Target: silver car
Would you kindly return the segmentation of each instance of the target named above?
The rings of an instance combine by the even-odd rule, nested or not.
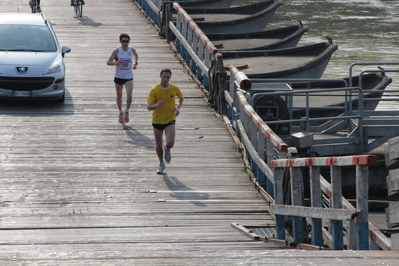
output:
[[[0,13],[0,99],[6,98],[21,99],[49,99],[63,102],[65,98],[65,66],[63,58],[65,54],[72,50],[67,46],[60,46],[49,21],[45,18],[43,14],[21,13]]]

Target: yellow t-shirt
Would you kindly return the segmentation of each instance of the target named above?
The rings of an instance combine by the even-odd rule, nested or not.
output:
[[[172,121],[176,120],[176,115],[175,110],[176,106],[176,102],[175,98],[183,99],[183,95],[180,90],[179,87],[173,84],[169,83],[169,88],[165,89],[158,84],[152,88],[150,92],[147,100],[148,104],[155,104],[161,100],[165,101],[164,105],[153,110],[152,117],[152,124],[166,124]]]

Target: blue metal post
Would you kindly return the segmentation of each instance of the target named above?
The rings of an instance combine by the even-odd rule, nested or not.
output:
[[[272,142],[266,139],[265,138],[266,144],[266,152],[264,156],[264,159],[269,166],[270,166],[271,162],[274,158],[274,146]],[[273,182],[269,179],[267,179],[266,182],[267,182],[266,187],[267,192],[273,197],[275,196],[271,193],[274,191],[274,186]],[[278,157],[278,159],[284,159],[285,157],[284,158]]]
[[[283,187],[283,168],[274,168],[274,178],[275,183],[274,188],[275,200],[275,204],[278,205],[282,205],[284,204]],[[275,218],[276,224],[277,238],[283,240],[285,240],[285,227],[284,216],[282,215],[277,215],[276,213]]]
[[[257,180],[261,186],[265,188],[266,186],[266,177],[264,173],[262,172],[261,168],[257,167]]]
[[[180,40],[176,38],[175,43],[176,49],[180,51],[181,43],[181,41]]]
[[[357,250],[369,250],[368,223],[368,165],[356,165],[356,186],[357,190],[356,194],[357,208],[361,211],[356,219],[357,223],[356,231],[357,235]]]
[[[269,179],[266,179],[266,190],[269,195],[274,198],[274,186],[273,182]]]
[[[302,169],[298,168],[291,167],[290,169],[291,185],[291,189],[292,205],[301,206],[303,206],[304,193],[303,192],[303,180],[301,170]],[[292,223],[293,227],[293,234],[294,240],[297,244],[303,242],[303,217],[295,217],[294,215]]]
[[[194,73],[196,73],[198,68],[197,64],[196,64],[195,60],[191,60],[190,65],[190,70]]]
[[[321,197],[320,174],[320,167],[315,166],[311,166],[310,169],[310,180],[311,202],[311,206],[314,207],[321,207]],[[317,218],[313,218],[312,221],[312,232],[311,241],[312,245],[320,246],[323,244],[322,223],[322,219]]]
[[[357,244],[358,250],[369,250],[369,246],[368,227],[368,222],[363,222],[361,223],[357,223],[356,231],[357,237]]]
[[[209,89],[209,76],[208,78],[205,74],[203,77],[203,84],[206,89]]]
[[[331,166],[331,180],[332,192],[330,208],[342,209],[342,187],[341,172],[341,168],[337,166]],[[332,245],[332,249],[341,250],[344,248],[343,243],[343,222],[340,220],[332,220],[331,223]]]
[[[337,250],[341,250],[344,248],[343,243],[343,222],[340,220],[332,220],[332,225],[331,232],[333,240],[332,244],[332,248]]]
[[[186,59],[187,55],[186,49],[183,44],[182,46],[181,44],[179,52],[180,54],[183,58],[184,59]]]
[[[185,49],[185,61],[188,66],[191,66],[191,60],[192,60],[191,56],[187,51],[187,49]]]
[[[201,68],[197,66],[196,75],[197,79],[202,80],[202,69]]]

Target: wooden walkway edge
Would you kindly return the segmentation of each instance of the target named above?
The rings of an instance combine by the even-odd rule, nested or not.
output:
[[[246,265],[298,265],[302,264],[333,265],[342,262],[349,265],[394,265],[399,257],[397,252],[308,251],[285,248],[275,244],[254,240],[234,229],[232,223],[248,226],[274,226],[274,221],[268,211],[269,207],[264,197],[256,190],[245,169],[242,158],[222,118],[216,116],[203,98],[203,94],[166,43],[158,36],[154,27],[135,5],[128,0],[86,0],[82,19],[75,18],[68,0],[42,0],[42,11],[52,23],[61,44],[71,46],[72,52],[66,55],[67,75],[67,95],[65,104],[0,102],[0,109],[0,183],[0,265]],[[155,174],[158,164],[155,152],[149,112],[145,109],[148,92],[159,80],[159,71],[163,66],[173,69],[172,82],[181,87],[185,97],[185,102],[177,122],[176,146],[172,151],[172,160],[163,176]],[[105,63],[111,52],[117,45],[120,32],[127,32],[140,56],[139,67],[135,73],[135,89],[130,122],[125,125],[118,124],[113,81],[114,69]],[[1,12],[30,12],[26,1],[5,0]]]

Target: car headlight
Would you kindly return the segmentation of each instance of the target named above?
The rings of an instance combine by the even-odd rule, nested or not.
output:
[[[56,73],[62,71],[63,69],[62,59],[58,59],[60,60],[55,61],[51,67],[45,72],[42,74],[44,75]]]

